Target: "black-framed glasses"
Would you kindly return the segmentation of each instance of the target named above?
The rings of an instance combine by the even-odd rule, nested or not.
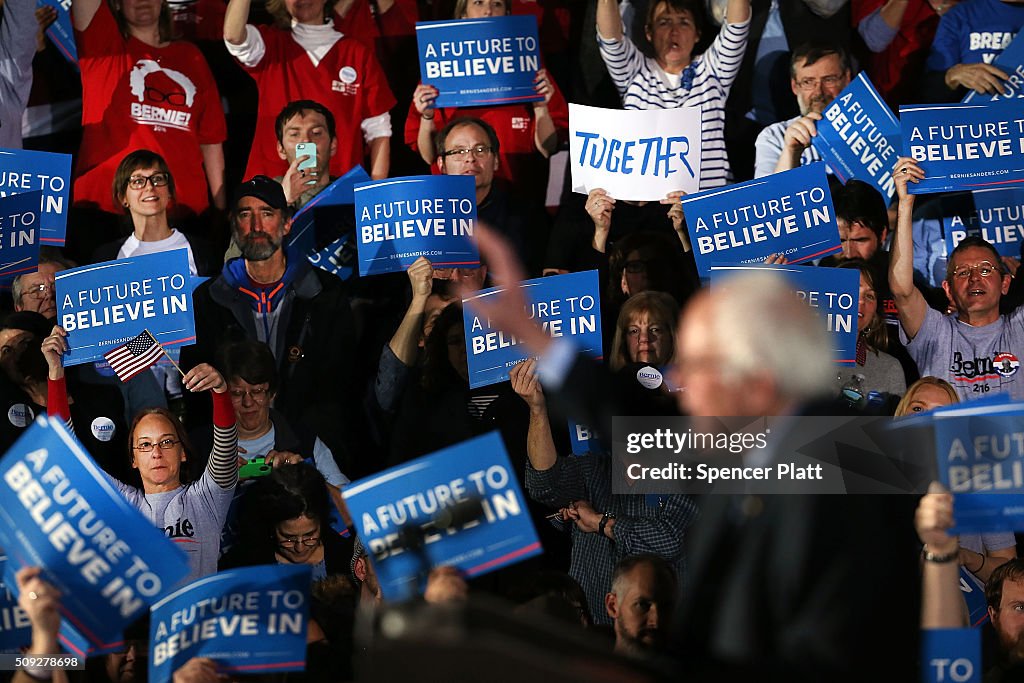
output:
[[[128,187],[137,190],[143,190],[149,182],[154,187],[162,187],[168,185],[170,177],[169,173],[165,172],[159,172],[148,176],[144,176],[138,175],[130,177],[127,183]]]
[[[147,441],[141,442],[132,448],[135,450],[141,452],[151,452],[154,448],[159,447],[160,450],[170,450],[182,441],[169,438],[165,438],[155,443]]]
[[[278,546],[293,548],[300,546],[311,547],[316,547],[320,542],[320,534],[315,534],[310,536],[303,536],[291,538],[278,539]]]
[[[476,159],[480,159],[490,154],[493,150],[492,146],[482,145],[478,145],[471,148],[454,149],[443,152],[442,156],[446,158],[455,157],[459,159],[464,159],[467,155],[472,154]]]

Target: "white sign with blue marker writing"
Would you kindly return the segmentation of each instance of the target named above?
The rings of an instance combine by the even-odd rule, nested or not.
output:
[[[674,191],[696,192],[699,188],[701,149],[701,112],[699,108],[684,107],[672,109],[632,110],[613,110],[570,104],[570,157],[573,191],[585,194],[600,187],[617,199],[644,201],[657,201]]]

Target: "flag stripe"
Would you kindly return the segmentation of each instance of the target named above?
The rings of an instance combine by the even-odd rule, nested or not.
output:
[[[144,331],[123,345],[104,354],[104,358],[121,381],[125,382],[157,361],[162,353],[162,347],[148,331]]]

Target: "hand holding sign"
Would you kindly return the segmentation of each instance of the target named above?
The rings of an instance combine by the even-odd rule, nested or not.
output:
[[[607,239],[611,224],[611,217],[616,200],[612,197],[602,188],[594,188],[588,195],[585,207],[595,226],[595,234],[593,245],[595,250],[604,253]]]
[[[439,93],[437,88],[428,84],[420,83],[414,92],[413,101],[417,111],[420,115],[421,119],[432,120],[435,114],[435,103]]]
[[[945,83],[951,89],[962,87],[972,90],[980,94],[997,95],[1003,91],[1004,83],[1009,79],[1009,75],[997,66],[985,63],[975,63],[971,64],[958,64],[950,68],[945,75]]]
[[[16,578],[19,595],[19,605],[28,616],[32,624],[32,637],[33,651],[37,653],[55,653],[59,651],[57,638],[61,623],[59,610],[61,593],[57,588],[42,578],[42,569],[38,567],[26,567],[19,569]]]
[[[945,555],[956,551],[959,545],[957,538],[949,534],[948,530],[954,525],[953,514],[953,497],[940,482],[931,482],[927,494],[921,498],[915,513],[915,528],[922,543],[926,545],[931,552],[941,555]]]
[[[550,101],[554,93],[554,89],[545,69],[540,69],[537,73],[534,83],[536,92],[544,99],[539,102],[535,102],[533,106],[535,110],[541,109],[545,109]]]
[[[822,120],[822,114],[812,111],[795,121],[787,127],[784,133],[784,154],[788,153],[797,162],[781,170],[786,170],[798,166],[800,156],[805,149],[811,145],[813,139],[817,134],[816,122]]]
[[[918,183],[925,178],[924,172],[914,159],[909,157],[899,157],[894,167],[893,176],[896,185],[897,195],[901,202],[907,200],[913,203],[913,195],[908,192],[908,182]]]

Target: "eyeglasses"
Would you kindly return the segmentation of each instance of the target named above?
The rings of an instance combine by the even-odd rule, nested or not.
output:
[[[141,442],[132,448],[137,451],[142,452],[152,452],[156,446],[160,448],[158,449],[166,451],[171,449],[182,441],[169,438],[165,438],[156,443],[145,441]]]
[[[163,172],[159,172],[148,176],[132,176],[128,181],[127,186],[136,190],[141,190],[145,188],[147,183],[151,183],[154,187],[162,187],[168,185],[170,177],[169,173]]]
[[[964,280],[968,279],[973,271],[976,269],[980,277],[989,277],[995,273],[1000,272],[998,267],[987,261],[984,261],[977,264],[967,266],[967,265],[957,267],[952,273],[954,278]]]
[[[460,160],[466,158],[467,155],[472,154],[475,158],[480,159],[490,154],[493,150],[492,146],[478,145],[471,148],[454,149],[443,152],[442,156],[446,158],[452,157],[456,157]]]
[[[843,79],[842,75],[830,75],[819,78],[813,77],[806,77],[796,82],[798,88],[805,91],[809,91],[817,88],[819,83],[826,88],[833,88],[839,85]]]
[[[266,400],[269,389],[268,387],[257,387],[247,390],[233,389],[229,391],[232,401],[241,402],[246,395],[256,403],[261,404]]]
[[[320,542],[320,537],[318,533],[310,536],[303,536],[292,538],[278,539],[278,545],[284,547],[295,548],[301,545],[307,547],[316,547]]]
[[[40,300],[44,299],[54,291],[54,286],[44,283],[31,286],[23,289],[21,296],[24,297],[28,297]]]

